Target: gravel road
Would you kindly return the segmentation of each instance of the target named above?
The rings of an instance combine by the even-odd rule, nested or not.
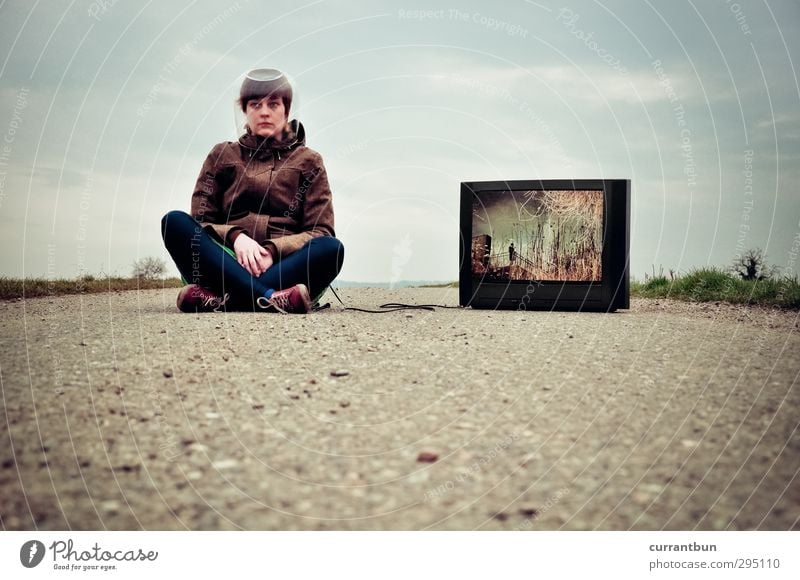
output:
[[[800,529],[799,312],[634,299],[631,311],[609,314],[440,309],[375,315],[333,308],[301,317],[257,313],[181,314],[174,307],[176,289],[34,299],[0,303],[0,371],[4,424],[0,449],[0,516],[3,529],[446,529],[521,530]],[[457,289],[355,289],[339,291],[349,306],[374,307],[387,301],[457,305]]]

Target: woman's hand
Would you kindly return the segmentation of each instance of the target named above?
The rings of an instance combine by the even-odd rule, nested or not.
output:
[[[234,242],[234,249],[238,262],[253,276],[258,277],[269,269],[273,264],[273,258],[271,252],[260,245],[253,239],[244,233],[240,233],[236,238]]]

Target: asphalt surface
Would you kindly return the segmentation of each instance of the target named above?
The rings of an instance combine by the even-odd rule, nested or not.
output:
[[[257,313],[181,314],[174,306],[176,289],[34,299],[0,303],[0,373],[4,426],[0,448],[0,520],[4,529],[214,530],[239,529],[724,530],[800,529],[800,416],[798,312],[634,299],[631,311],[608,314],[441,309],[376,315],[333,308],[304,316]],[[373,307],[389,301],[456,305],[454,289],[340,290],[349,306]]]

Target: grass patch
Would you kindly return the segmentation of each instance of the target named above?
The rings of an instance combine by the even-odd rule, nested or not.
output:
[[[670,280],[663,276],[657,276],[659,277],[650,278],[642,284],[640,284],[638,289],[644,297],[661,297],[668,293],[670,288],[671,283]]]
[[[144,290],[167,288],[178,288],[182,286],[180,278],[156,279],[109,277],[96,278],[88,275],[77,279],[58,279],[36,278],[21,279],[0,277],[0,299],[5,300],[51,296],[98,293],[113,291]]]
[[[658,276],[649,278],[643,282],[633,281],[631,285],[631,295],[636,297],[653,298],[668,298],[696,302],[724,301],[735,304],[753,304],[794,309],[800,308],[800,285],[797,278],[788,278],[757,280],[748,281],[734,276],[718,268],[711,267],[693,270],[687,274],[670,279],[664,276]]]

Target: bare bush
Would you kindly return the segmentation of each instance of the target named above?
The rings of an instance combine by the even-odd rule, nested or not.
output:
[[[776,273],[775,269],[768,265],[766,259],[766,254],[758,248],[748,250],[740,255],[737,255],[731,267],[731,271],[745,280],[764,280],[769,278]]]
[[[150,279],[157,279],[162,277],[166,272],[166,264],[163,259],[154,257],[145,257],[133,262],[133,278]]]

